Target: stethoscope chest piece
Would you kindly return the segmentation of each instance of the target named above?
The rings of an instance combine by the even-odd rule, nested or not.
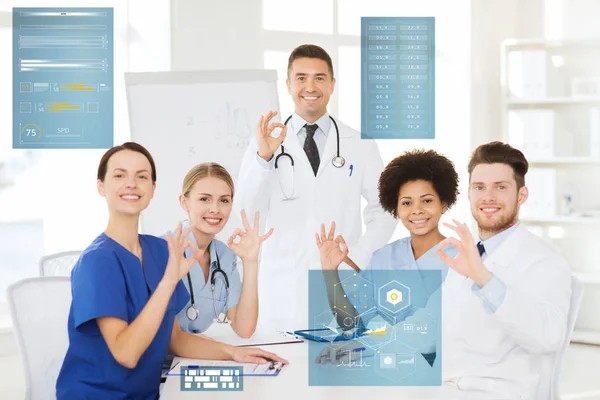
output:
[[[336,156],[332,158],[332,163],[334,167],[339,168],[343,167],[345,165],[345,161],[344,157],[340,156]]]
[[[193,305],[189,307],[188,307],[186,311],[186,314],[189,320],[192,321],[196,320],[199,316],[199,310],[194,307],[196,306]]]

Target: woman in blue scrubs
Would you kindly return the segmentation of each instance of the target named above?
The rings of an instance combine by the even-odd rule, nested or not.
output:
[[[413,150],[404,153],[390,162],[381,174],[379,182],[379,199],[383,209],[398,218],[411,235],[388,244],[374,253],[366,271],[360,273],[364,278],[372,282],[385,275],[376,273],[377,270],[410,270],[414,271],[433,270],[440,270],[442,281],[447,274],[448,268],[435,253],[444,237],[439,230],[439,221],[442,215],[455,204],[459,193],[458,186],[458,175],[452,162],[447,158],[432,150]],[[335,238],[335,223],[333,223],[327,235],[323,224],[321,228],[321,234],[316,235],[317,245],[320,250],[322,268],[325,272],[330,303],[333,310],[335,300],[347,309],[353,318],[359,316],[348,300],[340,285],[334,286],[329,282],[339,282],[337,270],[342,261],[354,265],[352,260],[347,257],[348,249],[342,236]],[[419,307],[425,307],[428,299],[439,287],[439,279],[429,279],[436,274],[422,274],[427,278],[421,279],[420,296],[413,298],[412,307],[402,314],[403,318],[396,318],[397,322],[414,313]],[[340,327],[345,330],[354,328],[355,324],[343,324],[343,313],[336,313]],[[443,250],[452,258],[458,253],[454,247],[448,247]],[[361,320],[365,325],[368,321],[368,316]]]
[[[210,327],[213,322],[223,323],[230,322],[232,328],[240,337],[248,338],[255,332],[258,316],[258,298],[257,289],[258,257],[261,243],[271,235],[272,229],[263,236],[258,236],[259,222],[259,212],[255,215],[253,228],[251,228],[243,210],[241,216],[244,229],[237,229],[226,243],[215,239],[215,235],[222,231],[229,219],[234,197],[234,188],[233,179],[224,167],[216,163],[201,163],[190,170],[185,176],[179,201],[182,208],[188,215],[188,220],[184,225],[184,230],[191,226],[191,231],[186,238],[204,252],[203,257],[194,264],[183,281],[190,295],[190,300],[178,316],[181,329],[191,333],[201,333]],[[237,256],[242,260],[244,280],[242,284],[237,266]],[[192,256],[189,248],[185,253],[188,258]]]
[[[188,294],[181,280],[195,263],[203,257],[204,253],[186,238],[191,230],[182,232],[181,225],[165,240],[152,236],[138,234],[140,212],[147,208],[155,190],[156,170],[151,154],[140,144],[129,142],[106,151],[98,167],[97,186],[100,195],[106,198],[109,214],[108,226],[82,254],[72,273],[72,302],[68,321],[69,345],[56,385],[58,399],[92,398],[97,399],[157,399],[163,361],[169,349],[176,354],[187,358],[233,360],[240,362],[265,363],[268,359],[288,363],[275,355],[259,349],[234,347],[192,335],[181,330],[176,317],[188,301]],[[184,258],[183,252],[190,249],[191,258]]]

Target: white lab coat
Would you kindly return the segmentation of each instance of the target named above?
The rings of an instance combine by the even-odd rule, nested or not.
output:
[[[471,290],[473,281],[464,277],[451,269],[443,286],[442,302],[443,316],[443,369],[444,383],[455,386],[462,390],[488,392],[495,399],[549,399],[550,380],[556,355],[565,342],[571,294],[570,270],[565,260],[557,252],[541,239],[529,232],[521,223],[484,262],[487,268],[507,286],[504,301],[493,315],[485,311],[482,302]]]
[[[257,146],[255,141],[251,142],[245,154],[239,174],[234,201],[234,212],[245,209],[250,219],[256,210],[261,212],[261,220],[266,219],[266,228],[274,227],[274,234],[263,243],[259,272],[259,327],[274,326],[278,328],[305,329],[308,323],[308,269],[320,269],[319,254],[314,234],[319,232],[321,222],[328,227],[332,221],[336,221],[336,235],[342,233],[350,249],[349,256],[361,267],[366,267],[373,252],[388,243],[397,224],[397,220],[383,211],[378,200],[378,180],[384,167],[376,143],[371,140],[361,140],[360,133],[337,121],[340,137],[340,155],[345,158],[345,165],[341,168],[333,167],[331,160],[336,154],[336,131],[332,122],[316,177],[296,133],[289,132],[283,143],[285,150],[294,158],[294,200],[282,201],[283,197],[275,168],[268,170],[256,160]],[[282,157],[279,162],[281,180],[287,195],[291,195],[291,169],[288,158]],[[362,235],[361,206],[361,196],[365,198],[368,204],[362,212],[367,231]],[[280,154],[279,148],[273,157]]]

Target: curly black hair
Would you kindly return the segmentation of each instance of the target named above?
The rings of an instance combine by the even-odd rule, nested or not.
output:
[[[422,180],[430,182],[434,188],[441,201],[446,203],[449,208],[456,203],[459,192],[458,186],[459,178],[452,161],[433,150],[415,149],[406,152],[392,160],[386,167],[380,177],[378,185],[380,203],[385,211],[396,217],[396,213],[400,188],[406,183],[411,181]]]

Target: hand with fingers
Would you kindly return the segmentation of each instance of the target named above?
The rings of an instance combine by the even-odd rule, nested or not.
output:
[[[270,123],[271,119],[277,115],[278,111],[269,111],[266,116],[261,116],[261,117],[257,125],[257,133],[258,155],[266,161],[270,160],[276,151],[283,142],[286,136],[287,128],[284,124],[277,122]],[[275,128],[281,128],[281,131],[278,137],[271,136],[271,134]]]
[[[247,347],[233,347],[231,356],[234,361],[242,363],[246,363],[263,364],[267,362],[272,361],[278,362],[284,364],[290,364],[287,360],[280,357],[273,353],[268,352],[263,350],[259,348]]]
[[[316,233],[316,241],[320,254],[321,265],[323,270],[337,270],[348,254],[348,248],[344,239],[340,234],[334,241],[335,231],[335,222],[332,222],[332,224],[328,234],[325,233],[325,225],[321,223],[321,234]]]
[[[265,234],[261,236],[259,234],[259,229],[260,213],[256,211],[254,221],[254,226],[250,227],[249,223],[244,210],[242,210],[241,214],[244,230],[238,228],[229,238],[227,244],[236,255],[242,259],[245,263],[252,262],[257,262],[260,249],[261,243],[270,237],[273,232],[273,227]],[[235,241],[238,236],[240,240],[237,244]]]
[[[441,260],[451,268],[460,274],[471,279],[482,288],[493,276],[492,274],[484,265],[472,235],[466,224],[457,221],[453,219],[454,224],[444,223],[445,226],[451,229],[458,234],[459,238],[449,237],[445,239],[441,242],[436,253]],[[451,258],[442,250],[450,245],[453,245],[458,251],[457,257]]]
[[[169,252],[169,256],[166,269],[162,279],[163,282],[176,286],[179,281],[186,275],[194,264],[200,261],[204,253],[204,250],[199,250],[193,241],[186,238],[194,227],[190,227],[184,232],[182,232],[182,224],[179,223],[173,235],[167,233],[166,238]],[[192,249],[194,255],[190,258],[185,258],[184,253],[187,247]]]

